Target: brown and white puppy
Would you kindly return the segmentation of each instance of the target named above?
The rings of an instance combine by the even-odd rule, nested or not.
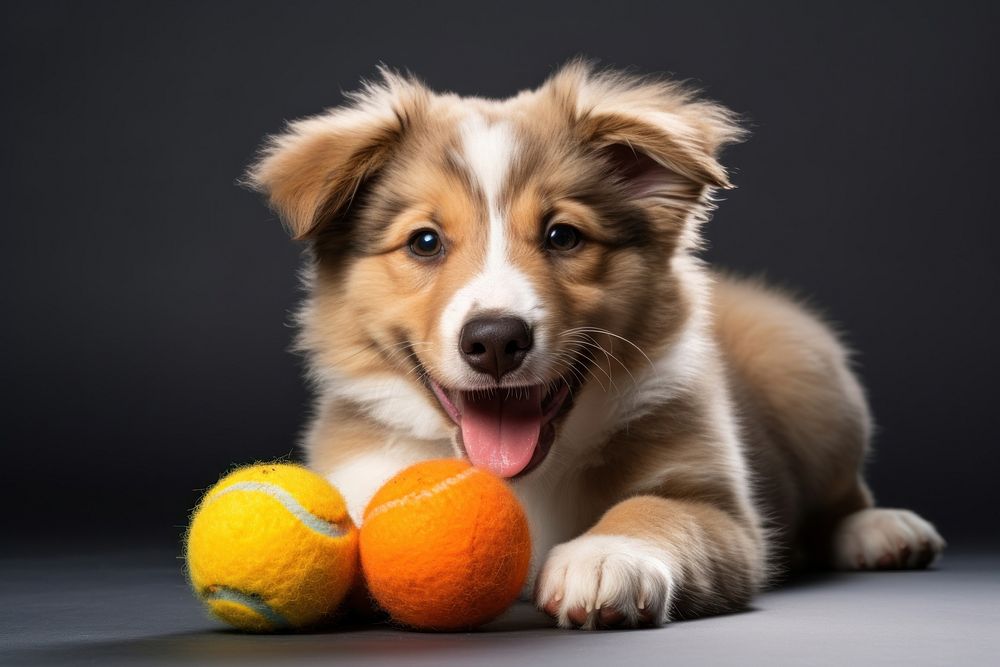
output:
[[[413,79],[388,72],[350,97],[350,104],[292,124],[268,142],[248,177],[310,250],[299,346],[307,352],[317,393],[314,419],[305,440],[309,463],[341,489],[356,520],[374,491],[398,470],[422,459],[459,455],[510,480],[529,513],[534,536],[534,601],[566,627],[633,626],[741,608],[779,566],[799,554],[844,568],[924,567],[938,555],[944,543],[930,524],[909,511],[876,508],[860,474],[871,431],[868,409],[843,347],[826,325],[795,302],[762,286],[713,274],[696,258],[700,227],[711,208],[713,190],[731,186],[716,155],[742,134],[728,111],[673,83],[599,71],[576,61],[538,88],[501,101],[433,93]]]

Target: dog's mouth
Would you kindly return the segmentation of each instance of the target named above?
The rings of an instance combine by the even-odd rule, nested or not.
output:
[[[547,456],[555,436],[554,420],[567,410],[572,400],[571,385],[563,380],[549,390],[549,385],[538,385],[470,391],[447,389],[430,378],[431,388],[444,409],[460,429],[459,443],[473,465],[486,469],[501,477],[512,478],[526,474],[539,465]]]

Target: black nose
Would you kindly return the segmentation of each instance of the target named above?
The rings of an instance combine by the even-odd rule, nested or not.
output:
[[[532,345],[532,337],[530,328],[524,320],[514,317],[488,318],[476,318],[467,322],[461,331],[459,347],[464,358],[473,369],[492,375],[498,382],[503,375],[519,367]]]

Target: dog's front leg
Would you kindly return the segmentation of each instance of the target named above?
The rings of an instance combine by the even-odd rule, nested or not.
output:
[[[752,523],[705,502],[639,495],[614,505],[587,533],[552,549],[539,575],[536,588],[536,605],[557,619],[560,626],[590,629],[598,627],[660,625],[673,618],[731,611],[744,607],[762,581],[764,568],[760,538]]]

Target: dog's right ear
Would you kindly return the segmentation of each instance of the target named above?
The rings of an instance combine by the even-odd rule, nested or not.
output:
[[[248,170],[243,182],[266,195],[295,240],[311,239],[321,227],[345,214],[359,188],[383,166],[410,126],[426,106],[429,92],[418,82],[383,69],[379,81],[365,84],[362,89],[348,95],[349,105],[328,110],[322,114],[289,123],[284,133],[269,137],[256,160]]]

